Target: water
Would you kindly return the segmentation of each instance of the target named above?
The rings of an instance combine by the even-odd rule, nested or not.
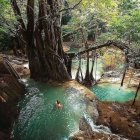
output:
[[[69,53],[77,53],[79,49],[77,48],[70,48],[70,50],[66,52]]]
[[[102,101],[109,101],[120,102],[124,102],[129,101],[134,99],[135,93],[133,90],[123,88],[121,87],[120,89],[120,85],[110,84],[99,84],[101,85],[96,85],[90,89],[95,93],[95,94],[98,99]]]
[[[95,62],[93,70],[93,76],[96,80],[100,79],[103,72],[102,60],[101,59],[97,59],[97,66],[96,64],[96,60]],[[79,63],[78,59],[74,59],[72,62],[72,79],[75,79],[77,71],[79,64]],[[82,58],[81,61],[81,67],[83,76],[85,76],[86,70],[87,60]],[[92,60],[90,57],[89,66],[90,71],[91,70],[92,64]]]
[[[102,125],[98,126],[95,125],[92,119],[86,111],[86,101],[78,90],[72,87],[65,89],[61,87],[48,86],[48,85],[32,81],[33,80],[28,80],[27,82],[26,80],[24,81],[27,87],[27,92],[24,99],[19,103],[20,111],[19,117],[17,121],[15,123],[13,130],[13,134],[14,140],[68,140],[69,137],[73,134],[79,130],[79,122],[81,118],[85,118],[87,122],[91,127],[94,132],[102,133],[111,134],[111,133],[110,129]],[[92,89],[95,93],[97,97],[98,98],[103,101],[105,100],[108,101],[118,101],[123,102],[131,99],[135,96],[132,92],[132,91],[121,89],[119,90],[117,86],[111,86],[108,84],[102,84],[104,85],[100,85],[96,86]],[[63,108],[59,110],[54,107],[55,100],[59,100],[63,106]]]
[[[86,121],[91,127],[94,132],[100,133],[111,134],[111,130],[107,127],[102,125],[98,125],[98,126],[94,124],[92,119],[88,114],[84,114],[84,118]]]
[[[27,86],[28,84],[27,93],[24,99],[19,103],[19,107],[21,108],[20,112],[19,117],[14,127],[13,134],[15,140],[63,140],[67,140],[70,135],[71,135],[79,129],[79,122],[80,118],[84,115],[86,108],[86,104],[79,91],[73,88],[69,88],[65,90],[59,87],[54,87],[48,86],[45,84],[40,84],[33,81],[27,81],[26,84]],[[61,102],[64,107],[60,110],[54,108],[54,104],[56,100],[62,101]]]
[[[27,87],[27,92],[24,99],[19,103],[20,111],[19,117],[17,121],[16,121],[12,132],[14,140],[64,140],[68,140],[70,136],[79,131],[79,123],[82,117],[83,118],[84,118],[91,127],[93,131],[100,133],[107,133],[111,134],[111,133],[110,129],[102,125],[98,126],[95,125],[94,122],[91,117],[86,111],[87,107],[87,102],[83,97],[81,93],[76,89],[72,87],[65,89],[61,87],[48,86],[48,85],[32,81],[33,80],[24,80],[25,83]],[[59,110],[54,107],[55,100],[59,100],[63,106],[63,108]]]

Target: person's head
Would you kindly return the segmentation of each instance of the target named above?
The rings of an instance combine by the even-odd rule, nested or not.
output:
[[[57,104],[60,104],[60,101],[57,100],[57,102],[56,100]]]

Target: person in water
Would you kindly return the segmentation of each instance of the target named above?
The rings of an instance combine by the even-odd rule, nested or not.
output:
[[[62,107],[61,103],[59,103],[61,102],[57,100],[55,103],[55,107],[58,109],[61,109]]]

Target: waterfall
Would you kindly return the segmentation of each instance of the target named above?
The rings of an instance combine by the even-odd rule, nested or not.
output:
[[[92,129],[92,131],[99,133],[111,134],[111,130],[107,127],[102,125],[98,125],[98,126],[94,124],[94,122],[90,116],[86,113],[84,113],[84,118],[88,124]]]

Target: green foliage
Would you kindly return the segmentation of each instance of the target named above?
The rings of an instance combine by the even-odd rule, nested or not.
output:
[[[120,0],[120,2],[118,6],[119,10],[123,15],[126,14],[131,13],[132,10],[135,10],[139,8],[139,2],[140,4],[139,0]]]
[[[69,23],[65,26],[63,26],[63,33],[66,34],[68,30],[69,31],[73,32],[73,31],[78,29],[80,27],[83,29],[85,38],[87,38],[94,41],[97,37],[101,35],[101,33],[104,33],[108,30],[106,30],[108,22],[110,22],[112,16],[116,16],[118,11],[114,10],[117,5],[117,3],[111,0],[105,0],[107,1],[101,0],[92,0],[90,1],[86,0],[82,0],[78,7],[74,10],[72,12],[72,17]],[[68,0],[69,5],[73,5],[77,2],[75,2],[72,0]],[[79,36],[79,41],[81,38],[79,35],[79,31],[77,31],[77,34],[76,41]],[[69,6],[71,7],[73,6]]]
[[[3,51],[8,49],[10,45],[10,38],[9,31],[0,26],[0,51]]]
[[[68,25],[66,24],[70,21],[71,17],[71,13],[70,10],[67,10],[63,13],[62,18],[62,22],[61,20],[62,25]],[[69,5],[67,1],[64,1],[64,8],[67,9],[69,8]]]
[[[110,40],[114,39],[123,41],[134,47],[139,47],[139,45],[135,45],[140,43],[140,25],[139,27],[140,19],[140,1],[138,0],[89,0],[82,0],[81,2],[75,9],[71,10],[67,10],[63,11],[62,16],[63,14],[62,23],[63,35],[76,31],[74,35],[75,40],[81,41],[81,32],[77,29],[81,27],[83,30],[85,38],[95,41],[95,39],[97,43],[102,43],[108,40]],[[0,0],[0,42],[1,42],[0,46],[5,46],[9,39],[11,34],[12,36],[14,31],[16,31],[14,25],[17,25],[14,14],[13,13],[10,5],[9,0]],[[23,19],[26,23],[26,7],[25,9],[26,1],[23,2],[17,1],[19,6],[21,9]],[[64,0],[64,5],[65,6],[61,7],[66,9],[72,7],[80,1],[70,0]],[[37,11],[35,8],[35,14],[37,17]],[[13,32],[10,31],[12,30]]]
[[[63,26],[66,35],[67,30],[68,32],[73,31],[79,27],[81,26],[88,34],[89,38],[93,37],[98,36],[97,40],[99,41],[99,39],[103,41],[104,40],[111,39],[111,35],[113,40],[114,39],[119,39],[130,43],[131,42],[139,42],[140,40],[140,25],[139,27],[140,19],[140,13],[139,4],[140,2],[137,0],[120,0],[116,1],[110,0],[83,0],[80,4],[76,9],[72,11],[72,17],[69,23],[65,26]],[[69,3],[69,7],[73,7],[71,6],[77,3],[76,2],[72,0],[68,0],[67,2]]]
[[[12,34],[11,30],[12,31],[16,30],[14,29],[14,25],[15,17],[13,15],[12,10],[10,5],[9,0],[0,0],[0,51],[3,51],[9,49],[10,45],[10,38]]]
[[[113,32],[117,35],[117,38],[122,39],[127,42],[129,42],[129,44],[133,42],[140,42],[140,25],[139,27],[140,19],[140,9],[136,9],[138,10],[132,10],[130,14],[130,10],[127,14],[125,13],[124,15],[120,15],[117,17],[113,19],[112,18],[111,28]]]

